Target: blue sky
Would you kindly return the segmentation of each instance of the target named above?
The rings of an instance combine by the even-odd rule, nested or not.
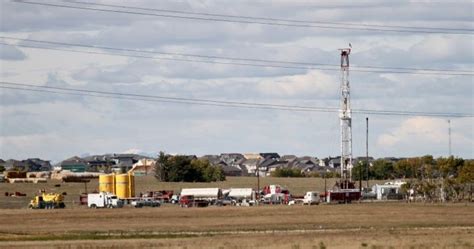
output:
[[[199,155],[229,152],[277,152],[281,154],[311,155],[320,157],[340,155],[338,113],[312,113],[276,110],[243,109],[71,96],[0,89],[0,159],[38,157],[58,161],[74,155],[128,152],[155,154],[160,151]],[[441,68],[473,71],[473,35],[463,35],[379,32],[287,27],[177,19],[48,7],[1,1],[1,36],[167,52],[335,64],[339,62],[338,49],[352,43],[351,64],[391,67]],[[293,105],[339,107],[339,71],[269,68],[145,59],[105,55],[95,55],[0,45],[0,70],[2,81],[152,95]],[[473,5],[471,1],[330,1],[210,1],[184,1],[100,1],[105,3],[154,8],[223,14],[305,20],[385,25],[460,28],[473,29]],[[474,113],[474,83],[471,76],[354,73],[350,76],[353,108],[361,109]],[[375,157],[432,155],[445,157],[448,153],[448,118],[368,115],[370,121],[369,152]],[[452,118],[452,151],[455,156],[474,158],[474,118]],[[353,114],[353,156],[365,155],[365,114]]]

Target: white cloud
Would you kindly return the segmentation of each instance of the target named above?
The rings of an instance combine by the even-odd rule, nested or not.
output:
[[[448,142],[449,138],[448,131],[448,124],[446,119],[423,117],[413,117],[405,120],[397,127],[378,135],[377,140],[377,145],[387,151],[398,151],[402,149],[406,150],[411,155],[418,153],[427,154],[446,155],[448,148]],[[473,149],[474,145],[472,124],[473,118],[460,118],[458,119],[453,119],[451,123],[456,124],[456,129],[452,129],[452,133],[451,138],[453,142],[454,151],[465,153],[471,157],[474,155]],[[471,130],[465,129],[471,126]]]
[[[338,84],[334,76],[329,75],[316,70],[313,70],[303,75],[299,75],[285,76],[276,78],[264,79],[257,84],[257,88],[263,95],[286,96],[290,96],[294,97],[301,96],[315,96],[322,97],[333,96],[337,94]]]

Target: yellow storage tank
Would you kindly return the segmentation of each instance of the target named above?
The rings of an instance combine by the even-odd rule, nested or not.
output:
[[[115,193],[115,176],[112,174],[108,174],[110,175],[99,175],[99,191],[104,192]]]
[[[121,199],[125,198],[129,198],[131,196],[130,193],[130,186],[129,175],[127,174],[120,174],[115,176],[115,188],[117,197]]]
[[[129,191],[130,197],[135,197],[135,183],[134,174],[132,173],[128,173],[129,179]]]

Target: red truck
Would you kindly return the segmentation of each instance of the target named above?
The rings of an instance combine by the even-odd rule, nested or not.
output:
[[[197,199],[193,198],[195,197],[190,195],[186,195],[184,196],[180,196],[179,203],[181,207],[206,207],[210,204],[208,200]]]

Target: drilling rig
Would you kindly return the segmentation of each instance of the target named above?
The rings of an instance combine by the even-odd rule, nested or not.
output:
[[[345,49],[340,49],[341,53],[341,59],[340,63],[341,71],[341,80],[340,91],[341,95],[340,100],[340,111],[339,111],[341,139],[341,184],[340,188],[345,189],[354,188],[350,186],[352,177],[351,173],[352,169],[352,116],[350,100],[349,68],[349,56],[352,48],[343,48]]]
[[[341,93],[339,114],[341,133],[341,157],[340,162],[341,166],[341,179],[334,187],[334,189],[329,191],[325,194],[327,202],[331,202],[348,203],[359,200],[361,196],[361,192],[355,188],[355,184],[352,181],[352,170],[353,166],[352,161],[352,115],[350,99],[349,68],[349,56],[351,52],[351,48],[340,49],[341,63],[340,65],[341,69],[341,78],[340,93]]]

